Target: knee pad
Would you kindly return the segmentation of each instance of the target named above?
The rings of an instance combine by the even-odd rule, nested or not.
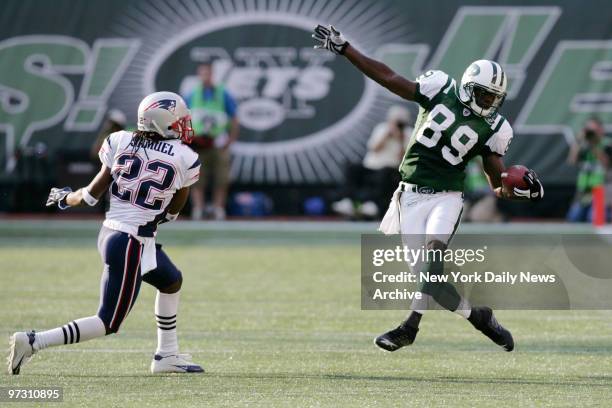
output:
[[[176,278],[174,282],[167,287],[172,289],[172,293],[176,293],[177,292],[181,289],[183,280],[182,277],[182,273],[179,271],[181,270],[177,270]]]
[[[182,285],[183,279],[182,274],[180,270],[177,270],[178,274],[177,272],[176,279],[177,277],[175,284],[177,284],[179,287],[179,289]]]

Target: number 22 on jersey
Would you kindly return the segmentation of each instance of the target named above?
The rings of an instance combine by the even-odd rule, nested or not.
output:
[[[116,161],[118,170],[120,171],[119,176],[111,185],[111,194],[118,199],[122,201],[126,201],[143,208],[153,210],[159,210],[163,203],[164,199],[155,196],[155,191],[162,192],[171,187],[176,173],[175,167],[166,162],[159,160],[154,160],[144,163],[139,156],[129,154],[122,154]],[[120,185],[122,180],[127,182],[138,183],[135,188],[130,188]],[[144,173],[141,179],[141,174],[144,169]]]

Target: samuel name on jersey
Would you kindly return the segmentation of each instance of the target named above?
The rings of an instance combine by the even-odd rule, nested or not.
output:
[[[143,237],[154,237],[157,225],[165,217],[165,210],[177,190],[190,186],[198,180],[200,165],[197,154],[178,139],[150,140],[137,140],[131,132],[120,131],[110,135],[100,149],[99,156],[102,163],[110,169],[114,179],[110,187],[111,198],[109,210],[106,215],[105,226],[112,229]]]
[[[142,139],[138,139],[133,138],[130,142],[129,146],[138,149],[140,148],[157,151],[157,152],[164,153],[170,156],[174,156],[174,146],[167,142],[160,140]]]
[[[490,118],[485,118],[476,115],[459,100],[455,81],[442,71],[429,71],[416,79],[417,85],[415,100],[420,106],[419,112],[413,133],[399,170],[403,181],[423,186],[431,187],[436,190],[463,191],[466,165],[473,158],[478,155],[496,154],[501,156],[505,154],[513,135],[512,127],[503,116],[497,113]]]

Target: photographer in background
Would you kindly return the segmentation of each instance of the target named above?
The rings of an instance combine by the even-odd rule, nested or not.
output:
[[[572,222],[584,222],[591,221],[592,217],[591,211],[592,205],[592,189],[597,186],[604,185],[606,172],[610,165],[610,147],[606,140],[603,125],[599,119],[594,117],[588,120],[578,136],[575,144],[571,146],[568,158],[568,163],[579,167],[576,188],[576,194],[573,202],[566,216],[567,221]]]
[[[386,122],[379,123],[373,130],[367,145],[368,150],[362,163],[352,164],[347,167],[345,188],[341,192],[342,199],[331,204],[332,208],[336,213],[349,217],[377,218],[379,214],[379,208],[385,208],[399,181],[397,169],[401,161],[405,146],[412,132],[412,127],[407,126],[411,116],[407,109],[396,104],[388,110]]]

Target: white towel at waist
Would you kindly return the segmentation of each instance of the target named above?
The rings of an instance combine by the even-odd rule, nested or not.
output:
[[[135,236],[136,239],[143,244],[143,247],[141,259],[141,276],[152,270],[157,269],[156,256],[156,251],[155,238],[151,237],[145,237]]]
[[[378,230],[384,233],[385,235],[398,234],[401,232],[400,214],[400,204],[399,199],[401,192],[399,187],[395,191],[392,197],[391,201],[387,210],[379,226]]]

